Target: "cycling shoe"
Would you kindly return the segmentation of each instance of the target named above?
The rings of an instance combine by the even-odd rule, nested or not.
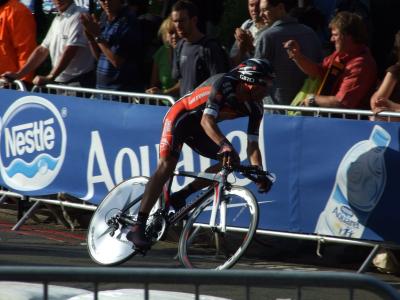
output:
[[[149,249],[151,245],[151,241],[146,237],[145,232],[145,227],[141,224],[134,224],[126,236],[127,240],[133,243],[134,247],[134,249],[144,250],[148,250]]]

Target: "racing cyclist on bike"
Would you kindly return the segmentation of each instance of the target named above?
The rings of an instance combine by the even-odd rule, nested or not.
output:
[[[274,73],[271,65],[268,60],[252,58],[243,62],[229,72],[212,76],[198,87],[191,93],[184,96],[173,105],[164,117],[162,134],[160,144],[160,156],[157,168],[146,186],[136,223],[127,234],[127,239],[131,241],[137,249],[147,250],[152,243],[145,236],[146,222],[150,212],[162,191],[164,185],[174,172],[184,142],[201,155],[215,160],[225,157],[222,163],[230,165],[240,162],[238,154],[219,128],[217,123],[224,120],[248,116],[248,139],[247,152],[250,163],[262,168],[261,154],[258,143],[259,128],[263,117],[263,99],[266,95],[274,77]],[[186,197],[210,184],[204,180],[195,180],[180,191],[171,196],[171,204],[176,210],[184,206]],[[260,192],[267,192],[272,184],[268,176],[262,176],[256,181]],[[218,172],[221,167],[221,162],[206,170],[210,172]]]

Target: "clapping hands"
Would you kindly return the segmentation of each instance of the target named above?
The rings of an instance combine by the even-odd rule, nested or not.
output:
[[[254,47],[253,44],[253,38],[250,32],[251,31],[240,29],[242,28],[236,28],[234,35],[235,38],[238,44],[240,50],[241,50],[244,52],[251,52]]]
[[[101,33],[99,20],[97,18],[94,14],[83,13],[80,17],[81,22],[85,30],[85,34],[89,37],[87,38],[93,38],[99,36]]]

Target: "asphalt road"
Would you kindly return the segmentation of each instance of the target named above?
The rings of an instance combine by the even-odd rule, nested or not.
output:
[[[58,224],[46,214],[37,214],[39,223],[30,218],[17,232],[11,230],[17,219],[15,210],[0,208],[0,266],[64,266],[97,267],[90,257],[86,249],[86,222],[89,216],[74,221],[75,227],[73,231],[65,226]],[[362,247],[335,245],[331,244],[325,247],[323,257],[319,258],[316,254],[316,242],[302,241],[278,238],[264,238],[263,243],[253,242],[246,256],[235,265],[234,269],[261,270],[284,270],[356,272],[368,254],[370,249]],[[132,267],[161,268],[183,268],[175,257],[177,250],[176,243],[171,241],[159,243],[144,256],[136,256],[120,266],[121,268]],[[382,274],[371,266],[365,273],[386,282],[400,291],[400,277],[389,274]],[[235,293],[232,289],[229,294],[229,299],[243,299],[239,291]],[[78,283],[72,286],[89,290],[92,286],[88,283]],[[336,297],[330,298],[324,291],[314,299],[339,299]],[[102,288],[112,289],[125,287],[123,285],[109,284]],[[296,298],[275,296],[263,299],[294,299]],[[379,299],[375,298],[362,297],[361,299]],[[277,290],[277,295],[281,295],[281,291]],[[185,291],[185,288],[180,288],[179,291]],[[0,285],[0,299],[2,299]]]

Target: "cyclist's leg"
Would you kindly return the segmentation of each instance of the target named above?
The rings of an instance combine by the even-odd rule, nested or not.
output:
[[[185,142],[188,146],[201,155],[215,160],[218,160],[217,154],[219,150],[219,146],[212,141],[204,131],[200,124],[194,122],[185,128],[191,128],[191,132],[186,136]],[[183,207],[186,203],[185,199],[193,193],[198,191],[210,185],[210,181],[202,179],[196,179],[190,183],[180,190],[175,193],[171,195],[171,203],[175,210],[178,210]],[[221,163],[219,162],[213,165],[212,165],[205,170],[205,172],[216,173],[221,170]]]
[[[158,198],[162,191],[163,186],[172,175],[177,163],[178,159],[174,156],[171,155],[166,157],[161,157],[158,164],[157,169],[154,174],[150,177],[149,181],[146,185],[143,197],[141,202],[136,224],[133,226],[127,236],[127,239],[131,241],[136,247],[141,248],[148,248],[150,245],[150,241],[146,238],[145,234],[146,224],[149,214],[152,208],[155,204]]]
[[[178,161],[177,157],[171,156],[163,158],[160,158],[157,169],[150,179],[146,186],[143,198],[141,203],[140,212],[148,214],[155,203],[157,199],[161,193],[164,185],[171,176],[172,175]]]
[[[173,173],[179,158],[181,148],[183,143],[182,138],[182,125],[179,119],[185,119],[182,116],[182,111],[179,106],[173,106],[168,112],[164,120],[164,124],[160,144],[160,156],[157,169],[150,179],[145,189],[138,215],[136,224],[132,226],[131,230],[127,235],[127,239],[131,241],[137,248],[150,248],[151,242],[146,237],[145,232],[147,220],[150,212],[161,192],[164,185]]]
[[[144,194],[141,203],[138,215],[136,224],[132,226],[131,231],[127,235],[127,239],[129,240],[138,248],[146,249],[150,247],[151,242],[146,238],[145,233],[147,219],[152,208],[156,202],[161,192],[164,185],[172,174],[175,168],[178,159],[172,156],[165,158],[160,158],[159,163],[157,169],[150,179],[146,186]]]

